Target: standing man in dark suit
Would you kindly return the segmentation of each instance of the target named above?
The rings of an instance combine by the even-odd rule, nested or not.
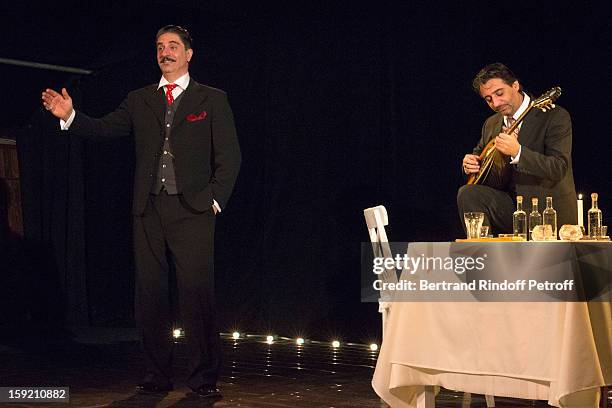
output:
[[[512,233],[512,215],[516,208],[514,197],[519,194],[525,197],[525,203],[530,202],[531,197],[539,197],[539,203],[545,203],[545,198],[550,195],[553,199],[553,205],[557,212],[557,225],[577,223],[577,206],[571,158],[572,140],[572,126],[569,113],[560,107],[544,112],[533,108],[521,123],[517,134],[510,135],[503,132],[527,109],[531,97],[524,92],[516,76],[504,65],[499,62],[485,66],[473,79],[473,88],[496,113],[488,118],[483,125],[480,141],[471,154],[466,154],[463,159],[462,168],[467,176],[480,170],[479,155],[490,140],[496,138],[495,147],[502,153],[510,157],[512,172],[511,182],[507,191],[502,191],[483,185],[464,185],[458,190],[457,200],[459,215],[463,224],[463,212],[485,212],[485,225],[490,225],[494,233]],[[530,212],[526,205],[525,212]]]
[[[61,128],[81,137],[104,138],[134,135],[136,162],[133,202],[136,278],[136,318],[140,329],[147,366],[147,373],[142,383],[137,387],[140,392],[166,392],[172,389],[172,365],[171,316],[168,291],[169,262],[173,262],[176,270],[179,304],[189,356],[189,373],[187,384],[194,392],[204,397],[215,397],[220,395],[216,385],[220,367],[220,341],[214,311],[213,250],[215,218],[225,207],[230,196],[239,170],[241,157],[232,114],[225,92],[195,82],[189,75],[188,66],[193,55],[192,38],[184,28],[171,25],[159,30],[156,37],[157,59],[162,75],[160,82],[131,92],[115,111],[98,120],[73,110],[72,101],[65,88],[61,93],[48,89],[42,93],[43,106],[59,119]],[[166,257],[167,249],[171,257]]]

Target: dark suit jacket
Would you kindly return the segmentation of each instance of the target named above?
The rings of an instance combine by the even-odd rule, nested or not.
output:
[[[524,202],[529,203],[523,207],[528,214],[531,210],[531,197],[538,197],[540,213],[545,207],[545,198],[549,196],[553,197],[553,206],[557,212],[557,223],[559,228],[564,224],[577,224],[577,200],[573,176],[571,155],[572,145],[572,127],[570,115],[564,108],[558,107],[546,112],[534,109],[529,112],[524,120],[519,133],[519,141],[522,147],[518,165],[512,165],[513,169],[511,192],[524,197]],[[503,116],[497,113],[488,118],[483,125],[481,138],[473,153],[478,155],[489,141],[500,133],[503,125]]]
[[[230,196],[238,174],[241,158],[232,112],[224,91],[196,83],[192,77],[179,105],[172,125],[170,141],[172,153],[175,157],[175,171],[178,191],[192,208],[198,211],[210,210],[214,198],[224,209]],[[92,118],[78,111],[69,130],[74,134],[95,139],[133,135],[135,142],[136,167],[134,177],[133,215],[142,215],[156,175],[164,139],[165,96],[162,89],[155,84],[131,92],[115,111],[99,119]]]

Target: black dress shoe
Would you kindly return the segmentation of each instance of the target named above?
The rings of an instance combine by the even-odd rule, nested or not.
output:
[[[201,397],[206,398],[221,398],[222,396],[219,389],[215,386],[214,385],[210,385],[210,386],[205,385],[193,390],[193,392]]]
[[[168,384],[161,386],[155,383],[151,382],[144,382],[137,385],[136,388],[137,392],[143,394],[157,394],[166,393],[173,390],[172,384]]]

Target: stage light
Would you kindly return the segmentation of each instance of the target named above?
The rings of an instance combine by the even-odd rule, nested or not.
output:
[[[370,343],[370,347],[369,345],[371,351],[377,351],[378,349],[378,345],[374,343],[372,343],[371,345]]]
[[[173,330],[173,337],[177,339],[184,336],[183,332],[181,328],[178,328]]]
[[[299,345],[303,345],[305,342],[306,341],[302,338],[297,338],[296,340],[296,344]]]
[[[340,342],[338,340],[334,340],[332,343],[332,347],[335,348],[339,348],[340,346]]]
[[[232,335],[233,339],[237,340],[238,339],[242,336],[241,335],[239,332],[236,331],[232,333]]]
[[[266,338],[266,342],[269,344],[272,344],[274,341],[274,336],[270,335],[269,334]]]

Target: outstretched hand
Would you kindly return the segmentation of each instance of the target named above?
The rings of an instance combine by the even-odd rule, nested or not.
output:
[[[42,102],[44,107],[55,116],[65,121],[68,120],[73,110],[73,106],[72,99],[65,88],[62,87],[61,94],[51,89],[47,89],[42,92]]]

